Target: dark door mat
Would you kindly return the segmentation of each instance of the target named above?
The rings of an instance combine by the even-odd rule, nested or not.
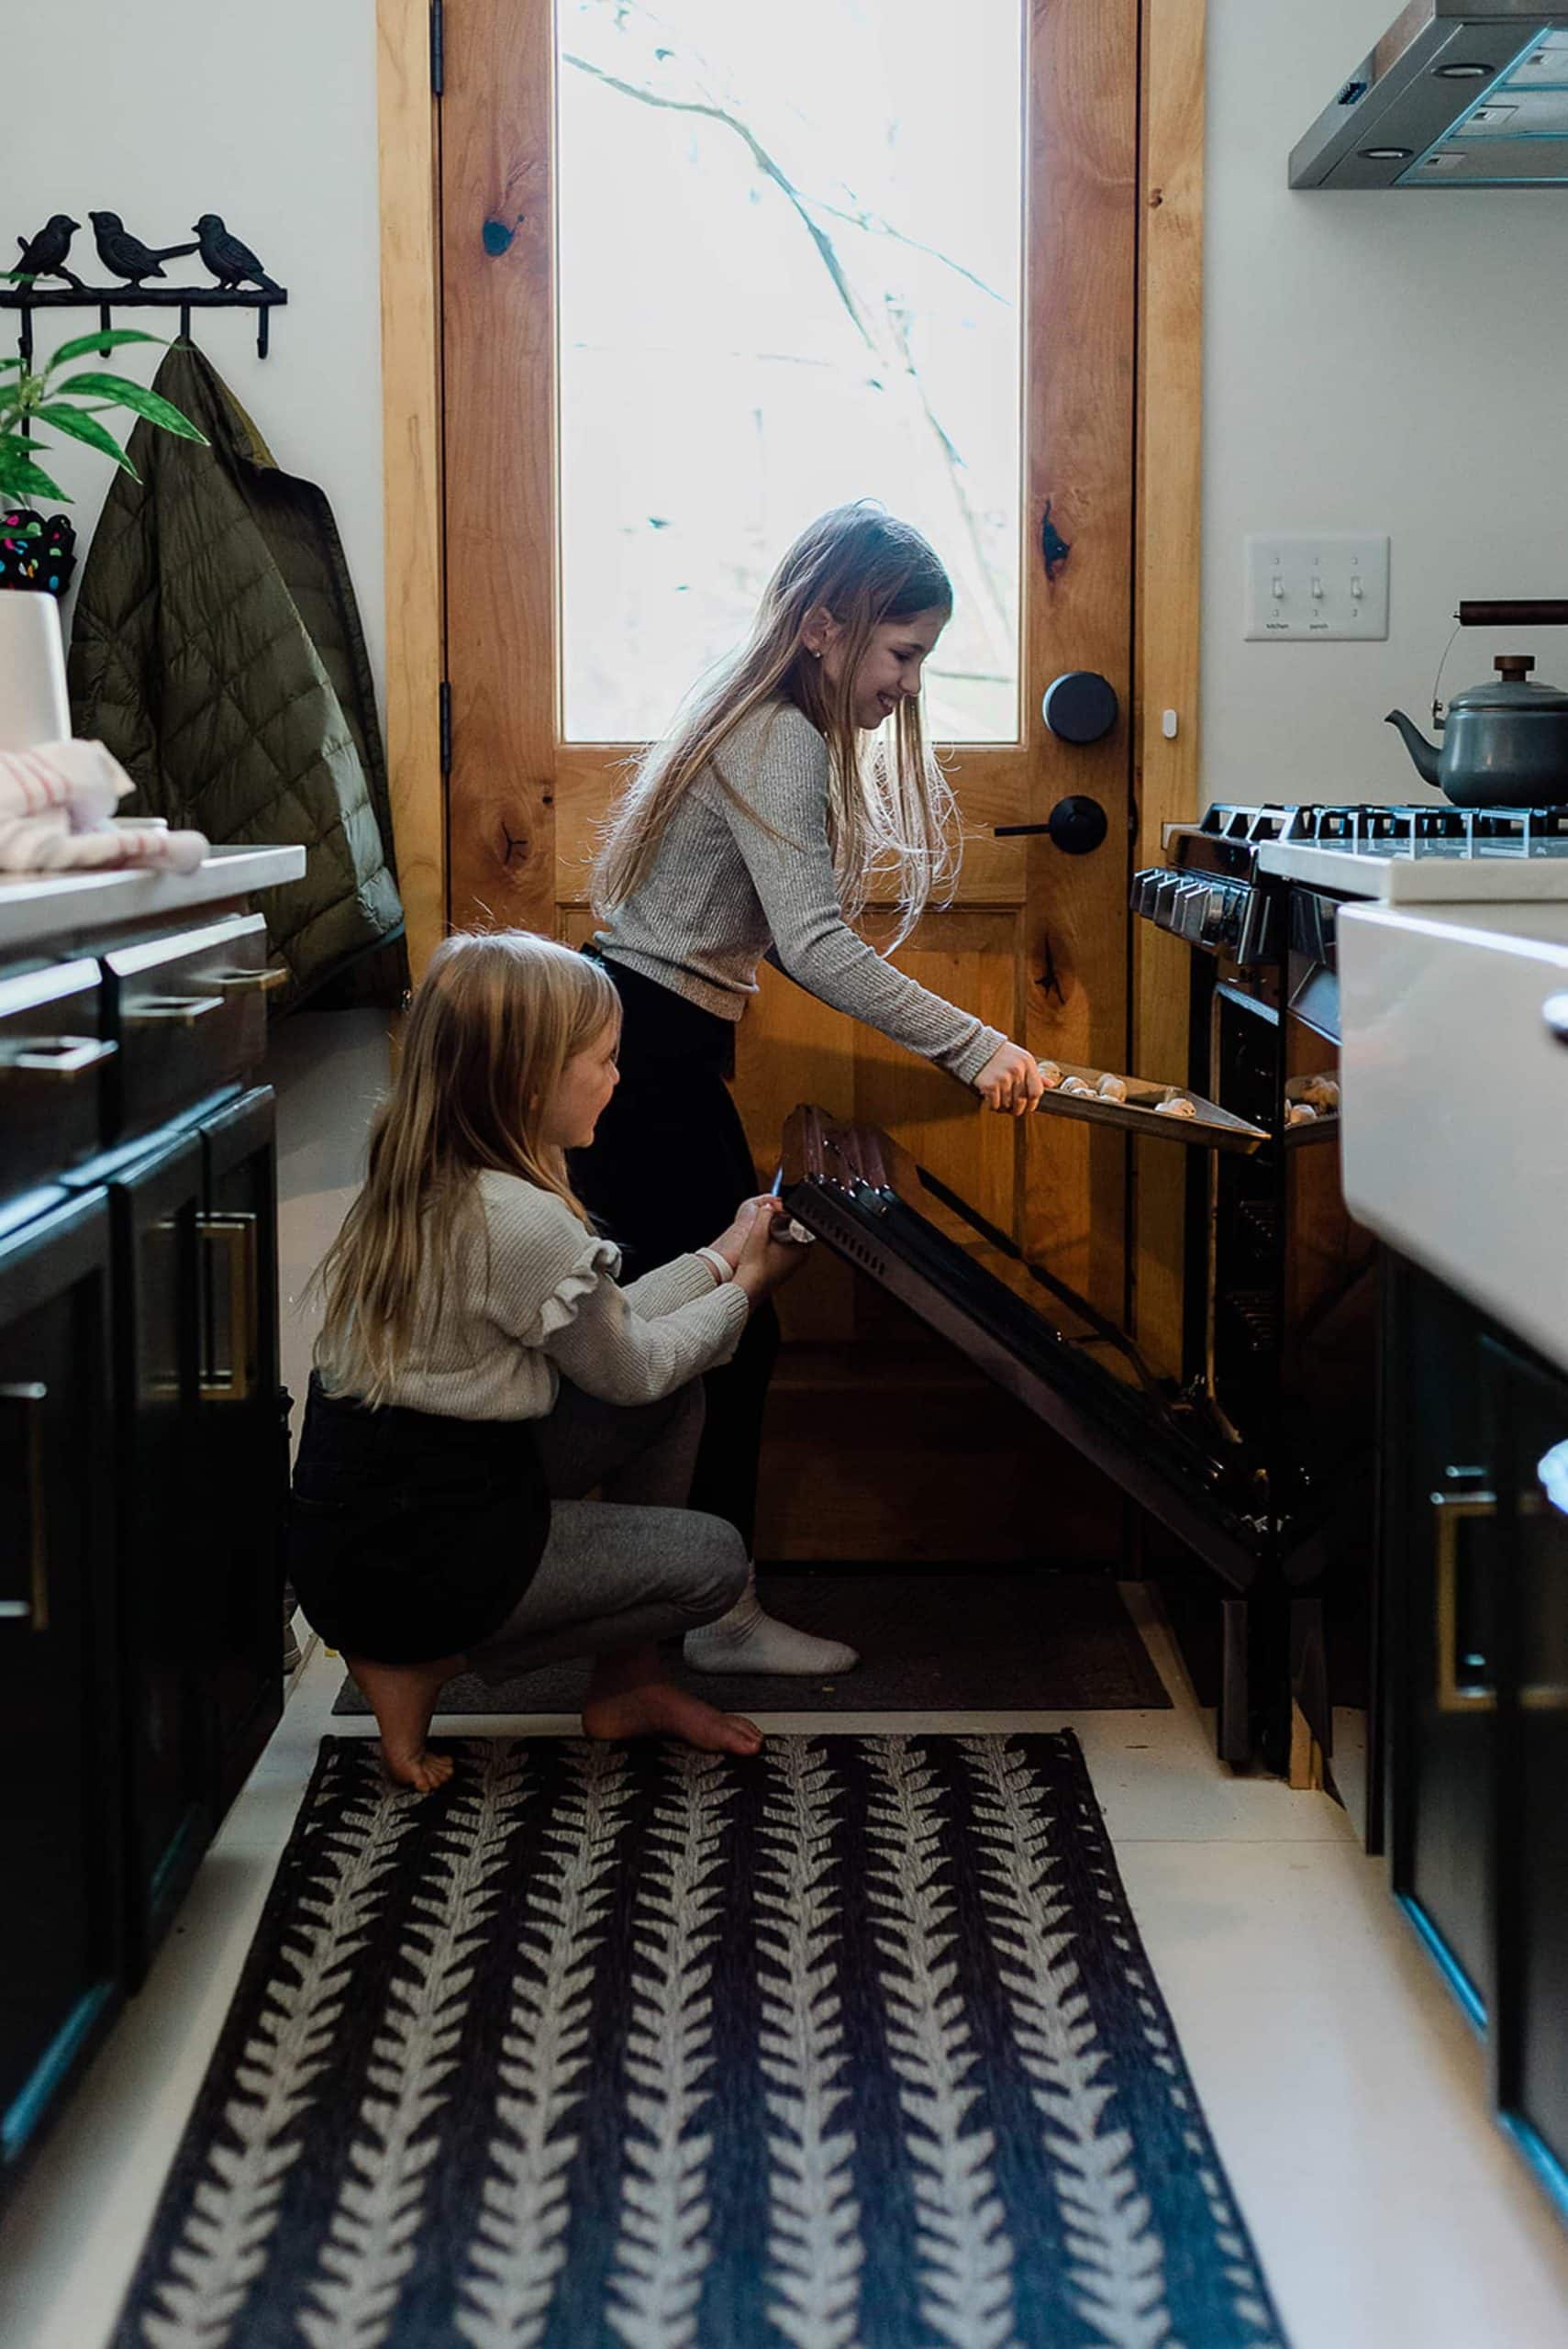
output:
[[[863,1659],[857,1670],[830,1681],[771,1675],[709,1675],[686,1673],[672,1652],[680,1677],[722,1709],[798,1712],[1073,1711],[1166,1709],[1171,1702],[1113,1580],[1102,1574],[920,1568],[867,1572],[850,1569],[764,1573],[759,1584],[764,1605],[793,1625],[857,1648]],[[439,1714],[573,1714],[579,1712],[590,1666],[574,1659],[494,1686],[468,1674],[449,1682],[437,1707]],[[364,1715],[372,1709],[348,1678],[332,1709],[335,1716]]]

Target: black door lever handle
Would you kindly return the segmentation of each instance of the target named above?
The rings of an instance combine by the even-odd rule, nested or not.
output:
[[[1082,856],[1098,848],[1108,835],[1108,819],[1102,805],[1091,797],[1075,794],[1058,802],[1046,823],[994,827],[992,836],[999,838],[1048,834],[1055,846],[1063,853]]]

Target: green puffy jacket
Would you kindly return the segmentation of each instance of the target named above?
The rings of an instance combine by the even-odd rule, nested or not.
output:
[[[303,843],[309,853],[302,880],[263,893],[259,904],[293,983],[272,998],[281,1008],[296,1001],[402,930],[384,763],[369,662],[341,543],[324,493],[278,469],[255,427],[202,352],[179,343],[162,360],[154,385],[207,435],[206,447],[139,423],[128,446],[140,483],[117,473],[85,564],[75,612],[70,664],[73,722],[79,735],[102,740],[132,776],[137,795],[126,808],[199,829],[216,843]]]

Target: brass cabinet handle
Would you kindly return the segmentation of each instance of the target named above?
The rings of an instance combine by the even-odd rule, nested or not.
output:
[[[224,1003],[220,995],[150,997],[135,999],[122,1010],[121,1022],[126,1027],[169,1025],[189,1028],[203,1017],[219,1010]]]
[[[205,1365],[199,1389],[202,1401],[226,1406],[249,1400],[254,1392],[252,1367],[259,1337],[258,1290],[258,1218],[253,1214],[235,1213],[200,1216],[197,1225],[206,1245],[227,1254],[229,1362],[226,1367],[210,1359]]]
[[[1457,1604],[1459,1529],[1462,1520],[1496,1517],[1496,1497],[1489,1490],[1435,1491],[1429,1497],[1435,1522],[1436,1609],[1436,1698],[1440,1712],[1492,1710],[1496,1705],[1495,1691],[1487,1685],[1461,1686],[1459,1675]]]
[[[49,1390],[41,1381],[0,1384],[0,1406],[17,1407],[24,1413],[23,1444],[27,1469],[26,1503],[29,1533],[29,1589],[28,1598],[0,1598],[0,1620],[26,1620],[35,1633],[46,1631],[49,1624],[49,1590],[46,1497],[43,1453],[43,1408]]]
[[[205,982],[216,986],[226,994],[264,993],[286,984],[290,974],[285,967],[271,966],[256,969],[242,970],[237,969],[202,974]]]
[[[40,1076],[62,1082],[73,1082],[95,1069],[117,1053],[118,1047],[114,1041],[62,1034],[55,1038],[32,1040],[9,1048],[0,1047],[0,1079],[8,1074]]]

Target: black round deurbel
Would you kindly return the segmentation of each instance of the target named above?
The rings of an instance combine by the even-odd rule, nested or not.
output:
[[[1073,796],[1059,801],[1050,815],[1047,828],[1053,844],[1064,853],[1077,855],[1090,853],[1103,843],[1108,831],[1108,819],[1102,805],[1087,796]]]
[[[1101,740],[1114,729],[1119,712],[1118,697],[1109,681],[1095,672],[1070,672],[1057,677],[1047,689],[1042,700],[1042,715],[1050,731],[1063,741],[1083,745]]]

